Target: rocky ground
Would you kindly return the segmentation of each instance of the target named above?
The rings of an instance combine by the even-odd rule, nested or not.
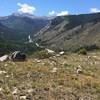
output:
[[[88,55],[68,54],[60,56],[54,56],[47,59],[42,59],[42,60],[34,58],[35,57],[30,57],[24,62],[14,62],[10,61],[4,62],[0,62],[0,100],[100,100],[100,52],[96,52],[98,53],[89,53]],[[79,72],[78,70],[79,68]]]

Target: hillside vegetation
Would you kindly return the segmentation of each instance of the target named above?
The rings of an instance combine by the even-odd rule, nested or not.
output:
[[[38,34],[36,38],[37,42],[40,42],[40,44],[57,51],[59,50],[72,51],[77,51],[79,49],[84,47],[85,48],[89,50],[91,50],[95,49],[100,48],[100,27],[99,29],[100,25],[100,13],[95,13],[97,14],[89,14],[75,15],[63,16],[59,16],[52,20],[50,25],[48,29],[40,32],[40,34]]]

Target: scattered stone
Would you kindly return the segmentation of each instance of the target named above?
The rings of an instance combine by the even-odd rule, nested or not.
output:
[[[57,68],[55,68],[57,67],[53,68],[51,72],[54,73],[58,72],[57,71]]]
[[[18,90],[15,86],[14,89],[12,93],[13,95],[17,95],[18,91]]]
[[[3,55],[5,56],[0,57],[0,60],[1,62],[6,61],[10,58],[9,57],[8,55]]]
[[[6,74],[8,72],[4,71],[0,71],[0,74]]]
[[[11,76],[7,75],[4,77],[8,78]]]
[[[35,59],[36,62],[39,63],[41,62],[41,60]]]
[[[58,53],[60,54],[61,55],[62,55],[66,52],[62,51]]]
[[[6,67],[9,65],[7,64],[3,65]]]
[[[81,74],[82,72],[82,70],[81,69],[77,69],[77,74]]]
[[[33,89],[30,89],[26,92],[31,93],[33,92]]]
[[[79,65],[76,69],[76,71],[77,75],[82,73],[82,67]]]
[[[55,51],[48,49],[46,49],[47,52],[53,54],[55,53]]]
[[[29,95],[25,98],[28,100],[34,100],[32,97],[32,95]]]
[[[27,74],[27,78],[30,78],[31,76],[31,72],[28,72]]]
[[[26,59],[26,55],[20,51],[16,51],[12,53],[10,59],[14,61],[25,61]]]
[[[4,91],[3,90],[2,86],[0,89],[0,92]]]
[[[24,95],[19,97],[21,98],[19,99],[26,99],[28,97]]]
[[[60,57],[60,54],[56,54],[56,57]]]
[[[89,59],[92,57],[90,56],[86,57]]]
[[[97,58],[97,56],[94,56],[92,57]]]

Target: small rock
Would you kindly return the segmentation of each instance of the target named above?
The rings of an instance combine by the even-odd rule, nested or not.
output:
[[[4,71],[0,71],[0,74],[6,74],[8,72]]]
[[[7,64],[3,65],[6,67],[9,65]]]
[[[58,53],[60,54],[61,55],[62,55],[66,52],[62,51]]]
[[[79,74],[83,73],[82,72],[82,67],[79,65],[76,69],[76,73]]]
[[[1,93],[3,90],[1,86],[0,91]]]
[[[48,53],[52,53],[51,54],[55,53],[55,51],[48,49],[46,49]]]
[[[8,78],[11,76],[7,75],[4,77]]]
[[[41,60],[35,59],[36,62],[39,63],[41,62]]]
[[[56,54],[56,57],[60,57],[60,54]]]
[[[26,99],[27,97],[23,95],[24,96],[20,96],[20,99]]]
[[[31,93],[33,92],[33,89],[30,89],[26,92]]]
[[[55,68],[57,67],[53,68],[51,72],[53,73],[57,72],[57,68]]]
[[[12,93],[13,95],[17,95],[18,91],[18,90],[15,86],[14,89]]]
[[[3,55],[5,56],[0,57],[0,60],[1,62],[6,61],[10,58],[9,57],[8,55]]]

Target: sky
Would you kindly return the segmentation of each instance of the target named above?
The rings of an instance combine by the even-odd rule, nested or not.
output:
[[[0,0],[0,16],[6,16],[16,12],[23,13],[27,13],[32,14],[36,16],[59,16],[63,15],[76,14],[80,14],[93,13],[100,12],[100,0]]]

